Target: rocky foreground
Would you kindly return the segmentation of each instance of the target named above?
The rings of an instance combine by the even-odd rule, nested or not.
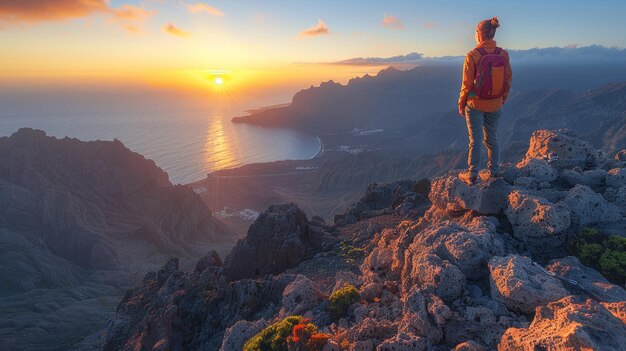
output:
[[[174,258],[158,271],[146,274],[141,285],[128,291],[108,325],[103,350],[243,350],[258,350],[249,339],[259,340],[261,330],[289,316],[303,315],[326,335],[319,349],[329,350],[624,350],[626,343],[626,292],[624,287],[609,282],[597,271],[582,264],[576,257],[568,256],[567,242],[584,227],[594,227],[610,234],[626,234],[626,150],[610,158],[567,131],[538,130],[533,134],[526,156],[518,164],[506,166],[502,177],[467,186],[452,172],[430,181],[401,180],[392,183],[371,185],[361,199],[329,225],[316,216],[310,219],[294,204],[275,205],[265,210],[223,262],[213,251],[199,261],[193,272],[182,272]],[[329,298],[350,290],[353,285],[359,292],[340,314]]]

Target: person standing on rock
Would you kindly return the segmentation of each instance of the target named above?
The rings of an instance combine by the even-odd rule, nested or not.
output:
[[[496,29],[500,26],[497,17],[479,22],[476,28],[476,37],[477,46],[466,55],[464,64],[463,77],[458,104],[459,114],[466,119],[469,139],[468,170],[461,172],[458,177],[470,185],[476,182],[481,159],[481,149],[480,145],[483,140],[488,152],[488,177],[499,177],[499,147],[497,137],[497,126],[502,113],[502,105],[507,99],[512,80],[512,74],[508,52],[496,45],[495,37]]]

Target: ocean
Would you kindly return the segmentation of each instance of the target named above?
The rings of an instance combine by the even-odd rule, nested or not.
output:
[[[20,128],[27,127],[45,130],[48,135],[59,137],[69,136],[83,140],[112,140],[116,138],[123,142],[129,149],[155,161],[157,165],[167,172],[173,183],[185,184],[205,178],[208,172],[220,169],[232,168],[246,164],[291,159],[306,159],[315,156],[319,151],[321,144],[319,138],[289,129],[264,128],[230,121],[231,115],[222,115],[206,107],[187,108],[184,104],[157,109],[148,105],[143,107],[135,105],[126,107],[122,105],[112,108],[89,108],[88,104],[83,104],[80,109],[58,106],[52,109],[34,106],[27,109],[0,109],[0,136],[8,136]]]

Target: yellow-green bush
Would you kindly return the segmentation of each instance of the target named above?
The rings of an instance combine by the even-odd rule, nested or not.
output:
[[[327,309],[333,318],[338,319],[346,315],[348,309],[350,305],[357,301],[359,297],[359,292],[354,286],[350,284],[346,284],[345,286],[339,289],[332,293],[328,300],[329,303]]]
[[[318,328],[307,319],[300,316],[290,316],[267,327],[253,337],[244,344],[243,351],[319,351],[323,348],[330,336],[330,335],[318,332]]]
[[[610,281],[619,285],[624,285],[626,282],[626,238],[618,236],[610,236],[600,232],[592,228],[583,228],[577,236],[568,242],[568,248],[570,253],[578,257],[582,263],[597,270]]]

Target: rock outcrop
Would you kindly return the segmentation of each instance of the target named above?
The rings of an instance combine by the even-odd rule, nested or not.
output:
[[[294,204],[282,204],[271,206],[260,214],[256,221],[250,226],[247,236],[239,241],[231,253],[225,260],[223,272],[227,279],[232,280],[255,277],[266,274],[278,274],[289,268],[293,267],[306,258],[311,257],[313,253],[321,248],[324,237],[324,231],[318,226],[310,224],[305,213]]]
[[[534,265],[530,258],[516,255],[511,255],[504,257],[494,257],[489,264],[490,271],[491,295],[495,300],[504,303],[511,310],[528,314],[533,312],[537,306],[545,305],[550,302],[558,300],[570,294],[561,284],[560,280],[547,274],[540,268]]]
[[[562,299],[537,308],[534,320],[528,328],[511,328],[506,331],[498,347],[499,351],[518,350],[534,350],[538,349],[551,350],[600,350],[615,351],[622,350],[626,342],[626,330],[624,322],[616,317],[605,307],[596,301],[575,296],[569,296]]]
[[[128,294],[110,323],[106,339],[108,347],[126,350],[167,345],[173,349],[189,348],[233,350],[258,330],[289,315],[301,314],[330,336],[325,351],[360,350],[539,350],[618,349],[624,345],[626,312],[625,288],[609,283],[601,274],[566,254],[566,237],[578,232],[583,225],[610,225],[618,228],[624,221],[618,202],[622,185],[620,159],[610,160],[570,133],[555,131],[537,131],[524,160],[516,165],[505,165],[503,178],[482,180],[472,187],[460,181],[455,171],[426,182],[400,181],[369,186],[365,195],[330,226],[310,223],[295,205],[274,206],[265,211],[251,227],[247,238],[241,241],[226,260],[223,269],[148,275],[142,286]],[[343,315],[330,314],[328,296],[349,284],[355,297],[339,309]]]

